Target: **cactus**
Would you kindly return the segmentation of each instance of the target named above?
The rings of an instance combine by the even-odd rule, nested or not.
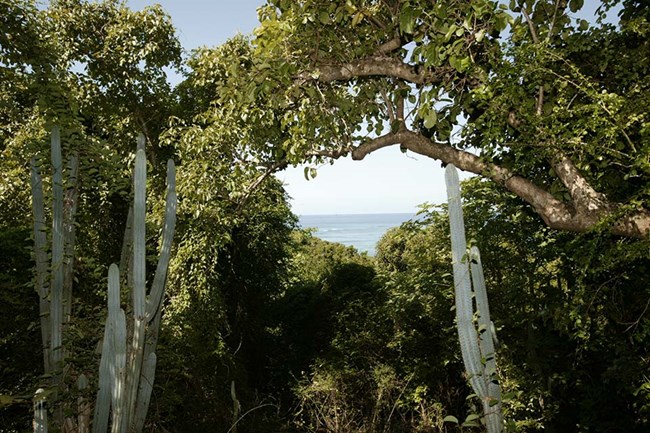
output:
[[[110,405],[111,391],[110,365],[113,356],[111,346],[112,331],[109,318],[107,318],[102,343],[102,347],[99,371],[99,384],[93,418],[92,429],[93,433],[102,433],[107,431],[108,425]]]
[[[53,127],[51,134],[52,196],[52,224],[51,245],[48,249],[47,241],[44,198],[41,173],[35,157],[31,161],[31,186],[34,223],[34,252],[36,267],[34,287],[39,296],[39,307],[44,370],[45,376],[50,378],[49,387],[55,397],[63,388],[63,377],[65,352],[63,345],[63,334],[70,317],[72,300],[75,218],[77,203],[77,178],[78,158],[74,154],[69,159],[64,173],[60,133],[59,128]],[[54,407],[54,421],[61,426],[64,422],[64,413],[61,407]],[[35,426],[48,421],[34,418]],[[48,267],[48,252],[51,252],[51,262]],[[50,393],[41,394],[41,399],[45,399]]]
[[[35,392],[34,403],[34,414],[33,427],[34,433],[48,433],[48,422],[46,402],[46,393],[44,389],[40,388]]]
[[[51,157],[53,169],[52,188],[53,201],[52,212],[52,263],[51,267],[52,277],[50,313],[51,323],[51,365],[56,374],[62,369],[62,334],[63,312],[63,295],[64,265],[63,258],[64,244],[63,221],[63,172],[61,151],[60,132],[58,128],[53,128],[51,142]]]
[[[53,373],[54,385],[61,381],[60,374],[63,369],[63,325],[68,322],[71,314],[75,228],[75,218],[77,203],[77,181],[78,159],[75,154],[69,158],[66,170],[67,181],[64,185],[64,176],[59,128],[53,127],[51,135],[51,161],[53,170],[52,183],[52,241],[51,250],[52,256],[51,265],[48,270],[47,256],[48,254],[42,179],[36,158],[31,159],[31,181],[32,203],[34,218],[34,250],[36,265],[35,287],[40,299],[40,317],[45,374]]]
[[[109,290],[108,294],[109,316],[106,323],[100,365],[100,382],[93,425],[93,433],[107,433],[109,404],[112,412],[111,433],[142,432],[149,404],[155,372],[156,360],[155,352],[166,278],[176,217],[175,168],[173,161],[167,161],[167,190],[165,218],[160,256],[149,295],[146,294],[146,252],[145,248],[146,184],[146,160],[144,150],[144,137],[140,135],[134,173],[134,198],[133,211],[129,213],[125,237],[132,246],[133,255],[132,260],[128,259],[130,247],[125,244],[121,264],[128,267],[128,262],[132,263],[133,317],[133,328],[131,344],[127,346],[126,317],[120,305],[120,273],[117,264],[112,264],[109,269]]]
[[[69,323],[71,318],[72,302],[73,271],[75,238],[76,226],[74,222],[76,214],[78,199],[77,177],[78,171],[78,156],[74,154],[69,158],[66,170],[66,176],[67,180],[64,195],[63,224],[64,247],[63,248],[63,287],[62,291],[63,299],[63,326],[65,331],[65,326]]]
[[[134,203],[129,212],[121,263],[126,268],[129,276],[126,286],[133,290],[133,332],[131,344],[127,345],[127,325],[125,312],[120,306],[120,273],[117,264],[110,265],[108,280],[108,316],[105,326],[99,370],[99,385],[92,423],[92,433],[107,433],[110,421],[112,433],[142,432],[151,395],[156,365],[156,346],[166,279],[176,218],[175,167],[171,159],[167,165],[167,195],[161,252],[149,296],[146,290],[145,218],[146,214],[146,159],[144,151],[144,137],[141,133],[138,139],[134,179]],[[71,314],[75,226],[74,221],[78,199],[77,182],[78,159],[75,154],[69,158],[65,174],[65,184],[59,128],[54,127],[51,136],[51,155],[53,171],[52,186],[52,260],[49,268],[42,179],[35,157],[31,161],[31,184],[34,219],[34,251],[36,264],[35,289],[39,296],[44,367],[46,373],[51,373],[55,390],[61,386],[64,354],[62,341],[65,324],[69,322]],[[35,408],[34,431],[47,431],[47,413],[44,409],[47,392],[39,394]]]
[[[454,280],[457,325],[463,361],[472,387],[481,400],[488,433],[502,433],[503,427],[500,399],[500,390],[496,377],[496,367],[493,328],[490,318],[488,302],[479,251],[477,247],[472,247],[468,254],[460,195],[460,188],[457,170],[453,164],[448,164],[445,175],[447,188],[452,251],[453,276]],[[475,296],[478,319],[478,331],[474,323],[473,295]]]
[[[31,179],[32,205],[34,217],[34,252],[36,265],[35,282],[35,289],[39,297],[39,311],[43,353],[44,371],[47,375],[50,371],[50,346],[49,289],[46,283],[48,276],[48,256],[46,247],[47,239],[45,226],[44,205],[42,182],[40,171],[35,158],[31,159]]]

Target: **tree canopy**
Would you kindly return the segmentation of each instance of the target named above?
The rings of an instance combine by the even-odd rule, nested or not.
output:
[[[253,125],[266,133],[254,142],[273,170],[306,161],[316,164],[346,156],[359,160],[376,150],[393,144],[490,179],[527,201],[551,228],[581,232],[602,228],[624,236],[642,238],[650,233],[650,213],[647,207],[649,170],[648,121],[648,13],[640,1],[604,2],[591,22],[579,17],[583,1],[528,0],[503,4],[493,1],[350,1],[341,2],[272,0],[259,9],[260,23],[252,40],[230,40],[231,49],[204,56],[201,61],[218,61],[225,70],[213,81],[216,91],[213,101],[222,115]],[[605,20],[607,11],[621,15],[618,25]]]

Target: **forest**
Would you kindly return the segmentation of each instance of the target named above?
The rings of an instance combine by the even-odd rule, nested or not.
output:
[[[171,18],[159,4],[135,11],[123,0],[0,0],[0,432],[132,433],[153,432],[277,433],[648,432],[650,425],[650,10],[645,0],[335,0],[269,0],[258,9],[259,23],[252,35],[235,35],[222,45],[184,52]],[[306,178],[314,178],[321,166],[351,157],[362,171],[366,155],[389,146],[430,159],[432,167],[445,166],[450,202],[440,205],[422,204],[418,217],[386,232],[372,256],[320,238],[300,225],[281,182],[273,174],[304,164]],[[458,185],[456,168],[476,175]],[[179,85],[168,84],[168,71],[183,75]],[[596,9],[593,19],[583,18],[586,8]]]

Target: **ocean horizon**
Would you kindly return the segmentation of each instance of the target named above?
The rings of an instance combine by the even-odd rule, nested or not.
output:
[[[415,218],[415,213],[371,213],[369,214],[323,214],[299,215],[299,224],[304,229],[310,228],[315,229],[314,236],[326,241],[335,242],[354,247],[360,252],[366,252],[373,257],[376,252],[376,244],[389,228],[396,227],[409,220]]]

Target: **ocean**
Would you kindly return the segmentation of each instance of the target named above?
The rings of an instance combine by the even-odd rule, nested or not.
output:
[[[390,214],[358,214],[336,215],[303,215],[299,217],[299,222],[302,228],[316,228],[315,236],[326,241],[335,242],[354,247],[361,252],[366,252],[374,257],[376,244],[387,230],[400,225],[404,222],[415,217],[415,214],[403,213],[394,213]]]

